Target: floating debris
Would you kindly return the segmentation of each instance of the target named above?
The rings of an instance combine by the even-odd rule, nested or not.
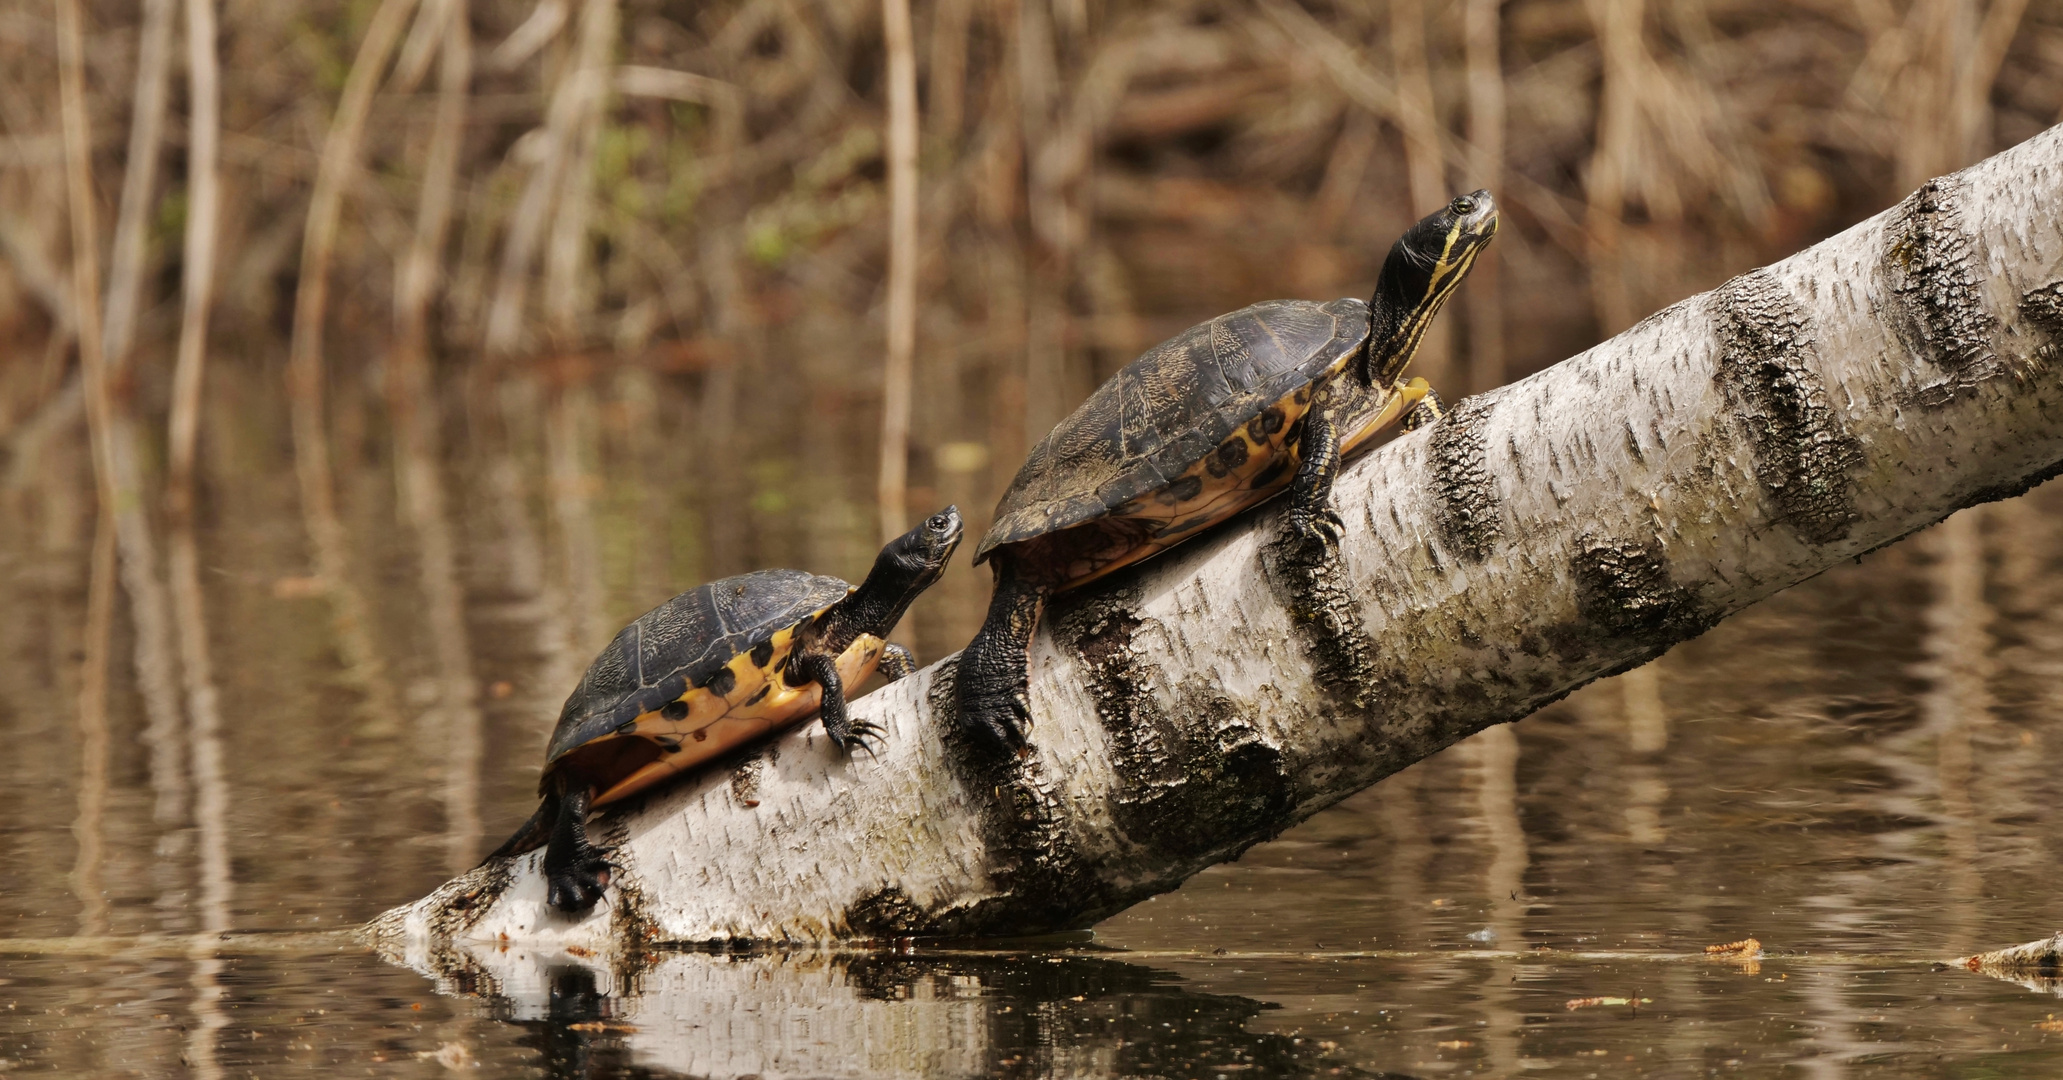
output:
[[[1709,959],[1740,964],[1742,973],[1749,975],[1758,975],[1761,970],[1762,947],[1758,939],[1751,937],[1728,943],[1706,946],[1704,950]]]
[[[1643,998],[1601,996],[1569,999],[1565,1004],[1565,1008],[1572,1011],[1583,1008],[1602,1006],[1636,1006],[1640,1004],[1652,1004],[1652,999]]]
[[[611,1021],[597,1020],[573,1023],[566,1026],[568,1030],[585,1032],[606,1033],[637,1033],[640,1029],[633,1024]]]
[[[2050,1014],[2046,1020],[2037,1022],[2034,1026],[2040,1030],[2063,1033],[2063,1020],[2056,1019],[2055,1014]]]

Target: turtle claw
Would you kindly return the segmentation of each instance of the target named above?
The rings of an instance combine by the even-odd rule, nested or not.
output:
[[[878,751],[885,747],[885,729],[869,720],[851,721],[843,735],[826,729],[835,746],[849,757],[855,749],[866,751],[871,758],[878,758]]]
[[[1292,540],[1310,557],[1322,558],[1335,551],[1343,540],[1345,531],[1343,520],[1333,508],[1328,506],[1315,510],[1292,508],[1288,517],[1288,527]]]
[[[959,715],[960,724],[976,733],[982,741],[1011,753],[1020,752],[1026,745],[1025,730],[1029,725],[1031,717],[1027,692],[1021,688],[1004,695],[984,695],[964,704]]]

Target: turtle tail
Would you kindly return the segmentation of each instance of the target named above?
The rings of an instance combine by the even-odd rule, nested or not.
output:
[[[525,853],[545,845],[549,838],[552,823],[557,815],[557,796],[547,796],[528,820],[499,847],[483,859],[481,865],[500,859]]]

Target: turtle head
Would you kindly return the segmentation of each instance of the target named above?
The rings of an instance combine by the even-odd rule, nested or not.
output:
[[[1371,302],[1371,345],[1378,384],[1393,381],[1400,375],[1433,317],[1470,270],[1477,255],[1497,233],[1499,217],[1495,201],[1486,189],[1460,196],[1415,224],[1394,244],[1386,260]]]
[[[860,617],[855,621],[867,632],[884,637],[900,619],[910,604],[941,576],[962,537],[963,520],[956,506],[949,506],[888,543],[879,553],[871,572],[849,600]]]

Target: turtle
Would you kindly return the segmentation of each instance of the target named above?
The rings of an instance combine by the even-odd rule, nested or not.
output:
[[[1489,192],[1477,189],[1418,221],[1390,249],[1371,300],[1278,300],[1259,303],[1196,325],[1138,356],[1098,389],[1034,448],[1002,498],[973,560],[992,564],[995,586],[984,624],[957,661],[958,719],[980,740],[1003,750],[1020,750],[1029,720],[1028,647],[1046,601],[1056,592],[1077,587],[1180,543],[1287,488],[1292,492],[1286,525],[1296,551],[1315,564],[1332,557],[1344,528],[1331,503],[1331,485],[1343,459],[1372,445],[1371,436],[1401,417],[1409,428],[1439,417],[1439,399],[1423,379],[1402,377],[1427,327],[1498,229],[1498,209]]]
[[[818,715],[830,740],[841,752],[872,748],[882,734],[878,726],[849,717],[846,694],[878,669],[893,681],[910,675],[916,667],[908,650],[884,640],[915,598],[938,579],[962,537],[962,517],[951,505],[884,546],[862,585],[791,569],[764,570],[718,580],[677,595],[631,622],[602,650],[566,701],[548,744],[537,812],[483,862],[520,855],[543,845],[548,904],[567,913],[585,912],[602,896],[610,878],[609,850],[590,843],[584,820],[591,809],[624,799],[702,763]]]

